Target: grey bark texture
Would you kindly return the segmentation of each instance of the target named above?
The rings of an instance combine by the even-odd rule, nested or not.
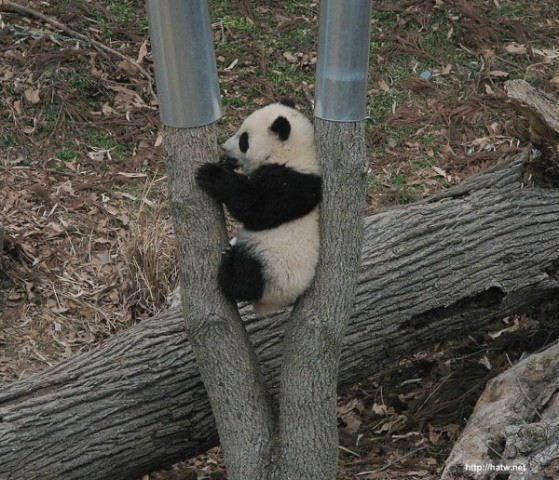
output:
[[[346,326],[352,309],[358,274],[364,227],[363,210],[365,206],[367,157],[365,143],[364,122],[346,123],[332,122],[315,118],[315,129],[318,154],[321,159],[323,183],[323,196],[320,219],[321,255],[315,279],[309,291],[294,309],[287,325],[284,343],[279,396],[279,438],[280,474],[277,479],[335,480],[337,472],[338,438],[336,407],[339,359]]]
[[[396,361],[440,342],[487,329],[491,321],[511,314],[524,307],[549,302],[559,306],[559,190],[525,183],[525,170],[538,162],[538,156],[527,150],[510,161],[497,166],[436,197],[420,203],[372,215],[365,220],[365,235],[354,308],[345,336],[338,379],[339,386],[350,385]],[[0,391],[0,480],[63,479],[132,479],[206,450],[218,442],[212,413],[187,336],[180,309],[175,306],[107,340],[103,345],[39,373],[5,386]],[[244,307],[241,313],[267,382],[275,394],[279,382],[285,314],[255,320]],[[183,306],[189,316],[190,302]],[[231,405],[232,411],[244,406]]]
[[[513,80],[506,82],[505,88],[507,96],[518,112],[528,120],[530,128],[531,141],[535,144],[540,145],[555,145],[559,140],[559,113],[557,109],[558,105],[557,99],[543,92],[539,91],[523,80]]]
[[[169,180],[171,210],[175,225],[178,258],[181,274],[181,296],[183,303],[184,326],[211,404],[216,422],[230,480],[266,479],[274,428],[271,401],[257,360],[236,306],[226,301],[219,291],[217,283],[217,272],[221,251],[228,245],[222,208],[195,184],[196,171],[200,164],[217,161],[217,143],[215,125],[189,129],[165,128],[165,146],[166,164]]]
[[[559,474],[559,387],[556,382],[559,377],[559,342],[540,353],[531,355],[489,382],[478,401],[466,427],[448,459],[442,476],[443,480],[461,479],[486,480],[500,474],[509,473],[508,480],[530,480],[538,478],[556,478]],[[488,469],[487,465],[502,466],[508,469],[499,471]],[[471,466],[480,466],[479,472]]]

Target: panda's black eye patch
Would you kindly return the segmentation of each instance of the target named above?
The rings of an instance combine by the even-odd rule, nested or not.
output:
[[[281,141],[285,141],[289,138],[291,127],[290,123],[286,118],[282,116],[278,116],[275,120],[270,127],[271,131],[277,134]]]
[[[249,145],[249,139],[248,132],[243,132],[240,137],[239,140],[239,148],[242,153],[246,153],[248,151]]]

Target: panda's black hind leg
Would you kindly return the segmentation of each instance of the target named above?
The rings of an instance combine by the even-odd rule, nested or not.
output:
[[[249,250],[241,245],[235,245],[230,247],[224,252],[222,256],[218,274],[218,284],[225,295],[230,298],[241,301],[255,301],[261,298],[263,294],[265,283],[263,273],[263,268],[261,262],[252,255]]]

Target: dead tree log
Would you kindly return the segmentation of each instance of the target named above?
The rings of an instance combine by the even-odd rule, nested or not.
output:
[[[490,382],[478,402],[465,430],[456,444],[447,462],[443,477],[448,480],[453,478],[486,479],[507,475],[508,480],[527,480],[535,478],[556,478],[559,473],[559,391],[557,383],[559,376],[559,343],[543,352],[529,357]],[[528,167],[525,178],[552,189],[559,188],[559,113],[556,100],[531,86],[523,80],[513,80],[505,84],[507,95],[518,112],[528,120],[530,140],[542,151],[542,157]],[[558,279],[559,263],[553,262],[546,272]],[[554,248],[559,251],[559,244]]]
[[[342,354],[339,381],[341,385],[354,383],[380,368],[438,342],[486,329],[492,319],[507,316],[526,306],[559,301],[559,190],[523,184],[526,165],[537,160],[530,150],[426,202],[373,215],[367,219],[357,295]],[[203,451],[218,442],[210,407],[188,344],[179,308],[172,308],[111,338],[97,349],[75,356],[57,366],[4,387],[0,392],[0,479],[131,479]],[[272,386],[278,379],[285,314],[255,321],[243,311],[251,341],[255,346],[265,375]]]
[[[559,342],[544,351],[528,357],[489,382],[484,392],[478,401],[465,429],[448,458],[442,480],[461,479],[487,479],[506,474],[509,480],[530,480],[536,478],[557,478],[559,471],[559,387],[556,382],[559,377]]]

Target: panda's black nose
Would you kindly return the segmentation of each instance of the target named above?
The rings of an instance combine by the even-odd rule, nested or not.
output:
[[[228,156],[224,154],[224,155],[221,156],[219,160],[219,164],[228,169],[234,170],[240,166],[238,160],[232,157]]]

